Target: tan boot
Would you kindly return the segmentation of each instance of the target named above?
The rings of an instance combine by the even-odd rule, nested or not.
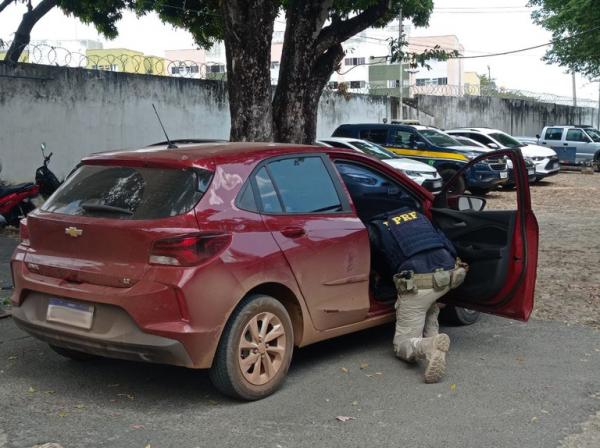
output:
[[[444,376],[446,369],[446,355],[449,350],[450,342],[448,335],[444,334],[439,334],[435,336],[421,339],[415,344],[415,355],[419,358],[425,359],[426,363],[424,378],[424,383],[437,383]]]

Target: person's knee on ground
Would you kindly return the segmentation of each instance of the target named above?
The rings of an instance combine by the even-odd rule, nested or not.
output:
[[[400,290],[396,303],[396,325],[393,343],[396,356],[408,362],[412,362],[416,360],[416,350],[419,343],[423,338],[423,333],[427,314],[439,297],[447,292],[447,288],[437,291],[432,289],[428,289],[415,291],[404,291]]]

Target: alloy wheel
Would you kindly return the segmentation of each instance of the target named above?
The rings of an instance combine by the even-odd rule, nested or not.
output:
[[[240,337],[239,344],[238,363],[243,376],[250,384],[257,386],[264,385],[274,378],[284,362],[286,349],[286,338],[285,329],[280,319],[274,314],[270,312],[262,312],[252,317],[245,326]]]

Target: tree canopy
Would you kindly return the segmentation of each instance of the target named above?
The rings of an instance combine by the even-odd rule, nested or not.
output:
[[[51,9],[56,7],[88,24],[94,24],[100,32],[110,38],[115,37],[118,31],[116,25],[124,10],[133,10],[141,15],[155,11],[163,21],[189,31],[200,48],[210,48],[215,42],[223,41],[225,45],[232,140],[296,142],[311,143],[315,140],[319,99],[333,72],[338,69],[345,55],[342,43],[370,27],[382,27],[401,16],[419,26],[425,26],[433,9],[433,0],[40,0],[34,8],[31,0],[24,0],[29,5],[5,59],[15,61],[28,43],[33,26]],[[286,27],[279,70],[279,81],[273,92],[270,80],[271,42],[275,23],[281,12],[285,16]],[[405,41],[400,38],[391,41],[392,61],[408,60],[411,65],[425,65],[428,59],[445,59],[450,55],[437,46],[415,56],[402,52]]]
[[[600,76],[600,0],[530,0],[529,5],[536,8],[532,14],[534,22],[552,32],[553,44],[546,54],[544,59],[550,63],[555,63],[568,68],[572,71],[577,72],[589,77],[595,77]]]

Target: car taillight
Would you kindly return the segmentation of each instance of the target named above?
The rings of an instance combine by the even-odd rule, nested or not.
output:
[[[175,266],[192,266],[201,264],[216,256],[228,247],[231,241],[231,235],[227,234],[193,234],[158,240],[154,242],[150,253],[149,262],[151,264]]]
[[[23,218],[20,220],[19,233],[20,239],[20,243],[25,246],[29,246],[30,244],[30,237],[28,228],[27,223],[27,218]]]

